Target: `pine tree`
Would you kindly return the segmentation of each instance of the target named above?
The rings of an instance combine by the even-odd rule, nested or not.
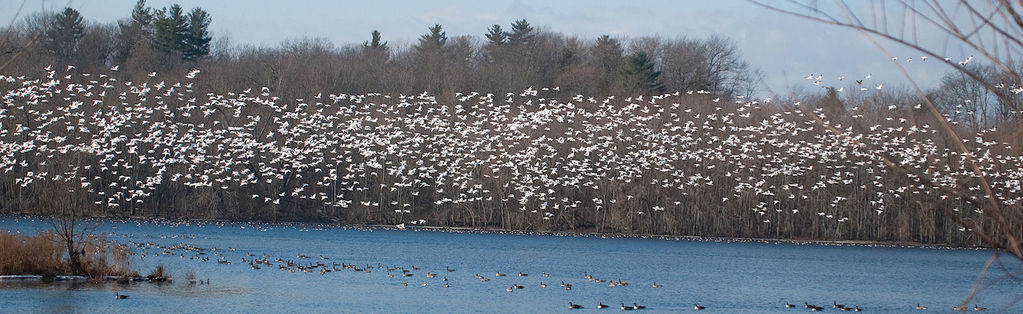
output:
[[[532,43],[532,41],[535,36],[533,27],[524,19],[518,20],[512,23],[512,30],[507,34],[508,44],[514,46],[518,46],[522,47],[527,46]]]
[[[146,6],[145,0],[139,0],[136,4],[132,11],[130,20],[124,21],[119,21],[118,24],[119,29],[117,47],[117,53],[116,57],[122,64],[130,56],[133,50],[138,44],[143,43],[147,44],[153,41],[153,14],[152,9]]]
[[[487,44],[483,47],[490,62],[497,62],[502,59],[507,45],[507,33],[503,31],[500,25],[494,24],[488,30],[488,32],[485,36],[488,40]]]
[[[183,14],[182,9],[179,5],[174,4],[169,9],[165,8],[156,12],[154,21],[155,31],[154,47],[162,51],[169,53],[180,54],[184,51],[185,43],[185,39],[189,34],[188,18]]]
[[[381,42],[382,34],[377,30],[373,30],[371,34],[371,40],[363,43],[363,53],[371,60],[378,62],[382,62],[387,60],[389,56],[389,48],[386,42]]]
[[[151,25],[153,18],[153,14],[152,9],[146,6],[146,0],[139,0],[136,4],[132,11],[131,16],[131,24],[142,26],[147,26]]]
[[[422,35],[419,39],[418,45],[416,47],[417,51],[424,52],[430,52],[439,53],[439,50],[443,47],[447,40],[446,32],[442,31],[442,25],[436,24],[429,28],[429,33]]]
[[[442,86],[446,86],[448,80],[441,74],[450,69],[449,66],[446,43],[448,39],[440,24],[436,24],[429,28],[429,33],[423,35],[419,38],[419,42],[415,47],[415,54],[413,54],[416,64],[416,74],[418,79],[425,83],[422,87],[426,90],[432,91],[436,91]]]
[[[83,18],[77,10],[70,8],[65,8],[62,12],[54,16],[50,26],[46,32],[47,46],[48,50],[63,61],[68,63],[76,53],[82,38],[84,37],[84,29]]]
[[[621,69],[620,81],[624,89],[628,93],[659,93],[663,92],[663,86],[659,79],[661,72],[655,70],[655,64],[645,52],[640,51],[629,55],[626,59]]]
[[[500,46],[506,43],[508,38],[506,33],[502,30],[500,25],[495,24],[488,28],[488,33],[485,35],[488,40],[487,46]]]
[[[592,62],[597,72],[594,79],[596,84],[597,93],[606,94],[611,93],[622,62],[623,56],[623,52],[622,47],[619,41],[607,35],[603,35],[597,39],[596,43],[591,49]]]
[[[184,37],[183,44],[182,58],[185,60],[193,61],[209,55],[210,49],[210,43],[212,39],[208,31],[208,27],[211,22],[211,18],[206,11],[196,6],[188,15],[188,29],[187,36]]]
[[[377,30],[373,30],[371,33],[371,40],[363,43],[363,48],[380,49],[387,49],[387,42],[381,42],[381,33]]]
[[[532,47],[532,43],[535,36],[533,29],[525,19],[515,21],[511,25],[511,31],[507,33],[507,39],[509,50],[510,61],[521,66],[529,63],[530,50]]]

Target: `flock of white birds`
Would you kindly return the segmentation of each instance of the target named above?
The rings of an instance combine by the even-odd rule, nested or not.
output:
[[[125,207],[148,203],[161,186],[173,185],[189,189],[231,192],[238,199],[270,208],[292,206],[330,213],[364,209],[408,224],[432,224],[416,209],[445,207],[465,211],[498,206],[541,220],[559,219],[569,209],[626,212],[630,215],[648,215],[711,203],[742,207],[764,224],[783,215],[812,215],[845,223],[851,211],[883,216],[892,199],[920,193],[944,200],[943,188],[960,191],[972,198],[983,197],[963,154],[945,145],[944,134],[915,103],[849,110],[844,125],[819,108],[767,99],[724,98],[702,90],[648,96],[596,98],[569,94],[557,88],[528,89],[520,93],[457,93],[457,102],[441,103],[432,95],[338,94],[321,93],[298,99],[280,99],[266,86],[225,93],[198,93],[193,86],[201,72],[194,70],[179,82],[169,82],[154,71],[144,81],[119,81],[116,66],[106,73],[83,73],[72,66],[47,67],[41,76],[0,76],[0,183],[19,190],[44,182],[56,182],[88,192],[90,205],[125,214]],[[1012,143],[993,140],[994,128],[963,138],[1003,205],[1020,203],[1023,160]],[[896,174],[877,157],[886,156],[913,173]],[[856,82],[865,86],[860,92],[877,92],[882,86]],[[970,215],[974,209],[959,201],[954,208]],[[820,75],[807,78],[818,84]]]

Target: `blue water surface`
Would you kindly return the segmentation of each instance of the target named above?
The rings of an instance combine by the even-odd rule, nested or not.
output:
[[[820,305],[831,312],[833,302],[862,308],[865,312],[912,313],[918,303],[943,312],[965,299],[992,253],[982,250],[815,245],[805,244],[679,240],[370,229],[303,225],[280,225],[98,221],[95,232],[122,244],[142,244],[132,259],[132,266],[144,274],[161,264],[168,268],[174,281],[166,284],[54,283],[0,281],[0,312],[93,312],[97,313],[168,312],[326,312],[334,313],[493,312],[547,313],[569,311],[569,301],[585,307],[571,312],[596,311],[598,302],[611,306],[603,311],[620,311],[620,303],[644,305],[647,312],[690,312],[695,304],[708,307],[700,313],[780,313],[804,311],[803,302]],[[1012,303],[1023,294],[1020,282],[1004,278],[1007,272],[1020,272],[1020,263],[1009,257],[1001,257],[1003,268],[992,267],[974,302],[993,311],[1023,312],[1023,307]],[[0,217],[0,230],[31,234],[47,228],[46,222],[28,218]],[[324,273],[281,270],[278,258],[300,264],[353,264],[369,273],[350,268]],[[209,261],[198,260],[196,253],[177,249],[166,255],[162,248],[180,244],[204,248]],[[275,264],[255,269],[243,261],[265,256]],[[184,279],[189,272],[211,284],[193,284]],[[412,276],[403,278],[401,270],[385,271],[389,267],[407,268]],[[628,286],[609,287],[608,281],[626,281]],[[216,251],[232,264],[217,263]],[[608,282],[600,283],[584,278],[585,274]],[[130,298],[114,299],[114,290]],[[562,289],[561,282],[572,284],[572,290]],[[786,301],[800,306],[786,310]],[[491,280],[486,282],[475,278],[476,273]],[[427,272],[437,273],[436,278],[426,278]],[[514,284],[524,288],[507,291]]]

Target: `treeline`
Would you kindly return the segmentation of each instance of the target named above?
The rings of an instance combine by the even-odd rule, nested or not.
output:
[[[84,21],[76,10],[68,8],[59,13],[37,13],[0,33],[0,48],[5,51],[0,60],[15,60],[5,69],[13,74],[36,71],[49,64],[60,65],[73,64],[85,71],[96,72],[116,65],[127,78],[140,79],[153,72],[181,75],[195,68],[218,74],[206,86],[217,91],[235,90],[244,86],[268,86],[281,97],[288,98],[316,91],[411,93],[429,92],[444,97],[458,91],[514,92],[533,86],[560,86],[562,90],[591,95],[655,93],[677,90],[707,90],[726,95],[753,95],[759,86],[760,73],[741,58],[741,53],[730,39],[718,36],[702,39],[645,37],[632,39],[611,37],[583,38],[537,29],[525,20],[517,20],[508,27],[493,25],[480,36],[465,35],[449,36],[440,24],[432,26],[410,46],[391,47],[379,31],[372,32],[364,43],[337,46],[325,40],[316,38],[288,41],[277,47],[230,46],[229,37],[213,40],[207,28],[213,17],[199,7],[187,12],[177,5],[159,9],[148,8],[143,0],[137,3],[129,16],[113,25]]]
[[[965,65],[965,72],[953,71],[943,75],[939,85],[928,93],[928,97],[937,105],[939,110],[946,115],[949,120],[956,124],[960,124],[970,130],[990,128],[997,128],[1018,129],[1023,132],[1020,122],[1023,117],[1023,99],[1020,87],[1010,82],[1018,81],[1017,73],[1023,73],[1023,63],[1008,63],[1009,71],[1002,70],[992,65],[975,63]],[[993,86],[995,91],[985,88],[984,83]],[[1023,133],[1017,133],[1022,139]],[[978,79],[971,78],[972,75]]]
[[[116,72],[83,73],[73,68],[50,69],[41,77],[3,77],[4,111],[0,111],[0,211],[8,213],[46,213],[53,210],[78,210],[80,215],[226,219],[257,221],[328,221],[346,223],[418,224],[486,228],[841,240],[911,241],[968,245],[980,243],[964,225],[965,219],[987,227],[984,213],[968,201],[981,193],[963,155],[954,149],[913,95],[871,89],[841,97],[838,93],[765,103],[694,92],[626,97],[595,98],[542,88],[508,95],[457,93],[453,102],[441,102],[429,94],[407,95],[317,93],[297,99],[279,99],[267,88],[254,87],[224,94],[195,92],[200,77],[217,73],[191,72],[180,82],[159,75],[127,84]],[[1012,129],[963,130],[972,139],[968,146],[1005,206],[1018,206],[1022,199],[1019,151]],[[920,170],[924,176],[907,176],[877,159],[883,155],[902,167]]]
[[[534,29],[525,20],[490,27],[482,40],[469,36],[450,37],[436,24],[411,47],[392,47],[375,31],[365,43],[338,48],[320,39],[290,42],[276,48],[216,49],[206,30],[211,17],[200,9],[152,9],[139,2],[131,16],[115,25],[86,24],[73,10],[30,17],[24,24],[3,32],[5,76],[0,81],[0,213],[40,213],[68,209],[101,216],[121,216],[440,225],[521,230],[555,230],[840,240],[912,241],[969,245],[981,242],[963,226],[992,227],[968,200],[980,190],[962,155],[937,128],[939,123],[920,110],[920,97],[892,89],[875,90],[872,81],[852,83],[772,101],[753,99],[757,76],[728,39],[582,39]],[[930,95],[964,138],[1005,206],[1018,206],[1020,199],[1019,97],[994,101],[982,90],[951,74]],[[883,155],[924,175],[906,176],[877,158]],[[975,70],[992,84],[1000,84],[1001,72],[980,66]],[[1006,92],[1019,96],[1018,86],[1005,86]]]
[[[212,20],[207,12],[197,6],[188,12],[178,5],[157,9],[147,7],[144,0],[137,2],[129,17],[114,24],[106,24],[87,22],[80,12],[72,8],[66,8],[59,12],[38,12],[28,15],[18,23],[4,29],[0,41],[7,70],[21,71],[47,64],[75,64],[89,70],[96,70],[120,64],[132,66],[165,68],[172,67],[187,68],[190,63],[209,57],[212,38],[208,28]]]

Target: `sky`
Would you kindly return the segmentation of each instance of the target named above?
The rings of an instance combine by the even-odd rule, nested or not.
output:
[[[890,86],[905,84],[907,78],[892,65],[891,59],[864,36],[852,30],[831,26],[768,10],[744,0],[692,1],[649,0],[643,1],[560,0],[422,1],[348,1],[314,0],[301,1],[239,0],[205,1],[183,0],[149,0],[147,6],[158,8],[177,3],[187,10],[199,6],[209,12],[213,19],[210,29],[215,38],[228,36],[232,45],[276,46],[286,40],[320,36],[339,46],[364,42],[373,30],[379,30],[389,45],[411,44],[433,24],[441,24],[449,36],[462,35],[482,36],[490,25],[499,24],[506,27],[516,19],[527,19],[532,25],[555,32],[594,39],[603,34],[624,38],[647,36],[703,38],[713,35],[723,35],[735,41],[745,60],[765,73],[765,93],[786,94],[793,90],[810,90],[818,88],[805,79],[809,75],[824,75],[824,85],[842,86],[870,74],[875,81]],[[9,24],[23,3],[21,15],[42,10],[58,10],[67,5],[80,11],[87,20],[105,23],[128,17],[135,0],[73,0],[69,1],[0,0],[0,22]],[[952,69],[933,61],[920,63],[920,54],[893,44],[883,43],[888,52],[902,60],[912,56],[917,63],[903,61],[912,78],[923,88],[936,87],[943,73]],[[938,47],[938,51],[956,60],[965,59],[970,53],[946,45],[948,41],[942,34],[921,29],[915,34],[922,43]],[[854,9],[866,9],[867,1],[853,1]],[[843,82],[836,81],[839,76],[847,77]]]

